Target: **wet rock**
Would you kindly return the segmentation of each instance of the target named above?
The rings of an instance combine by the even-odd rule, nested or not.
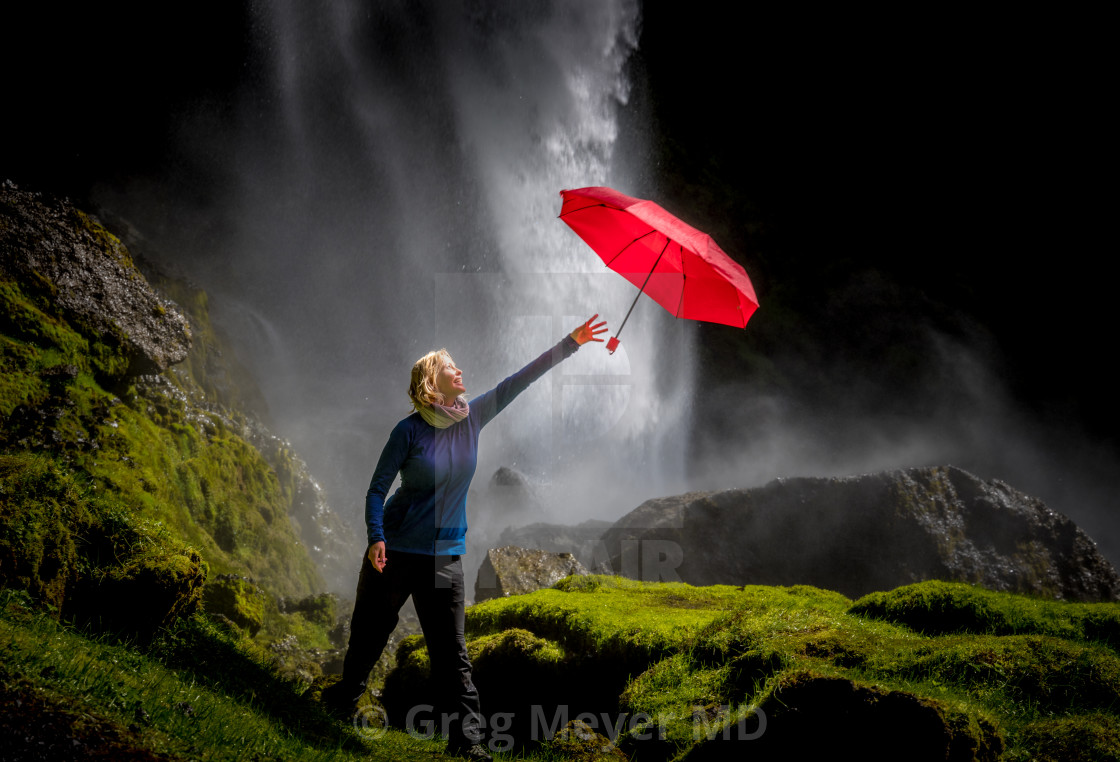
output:
[[[1081,529],[1066,517],[1000,481],[986,481],[957,468],[949,466],[899,470],[851,477],[780,479],[755,489],[690,494],[650,500],[622,518],[603,536],[612,571],[636,578],[679,580],[698,585],[719,584],[814,585],[853,597],[930,579],[968,582],[995,590],[1082,601],[1120,600],[1120,576]]]
[[[0,262],[0,273],[13,277],[60,307],[69,320],[107,341],[120,346],[128,360],[125,375],[157,373],[185,358],[192,342],[187,320],[173,303],[159,297],[136,268],[127,249],[93,217],[86,214],[67,201],[20,190],[10,183],[0,184],[0,250],[5,254]]]
[[[564,577],[574,574],[587,574],[586,570],[572,554],[567,552],[555,553],[542,550],[506,546],[489,550],[479,570],[475,587],[475,601],[527,593],[539,589],[549,587]]]

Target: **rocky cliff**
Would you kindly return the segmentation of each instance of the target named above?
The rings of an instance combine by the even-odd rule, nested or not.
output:
[[[909,469],[842,478],[783,478],[757,489],[693,493],[648,501],[619,520],[602,538],[615,572],[645,579],[681,580],[696,585],[723,584],[812,585],[856,596],[925,580],[967,581],[990,589],[1080,601],[1120,601],[1120,576],[1081,528],[1040,501],[998,481],[986,481],[955,467]]]
[[[251,395],[231,392],[235,365],[209,321],[206,294],[186,283],[154,274],[159,292],[141,272],[125,244],[94,217],[64,200],[20,189],[8,182],[0,187],[0,511],[0,584],[27,589],[58,612],[148,633],[197,607],[207,575],[236,575],[252,580],[275,599],[308,597],[326,588],[321,568],[341,558],[342,524],[329,508],[302,460],[239,402]]]

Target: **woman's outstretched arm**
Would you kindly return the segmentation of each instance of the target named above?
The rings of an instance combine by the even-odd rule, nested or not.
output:
[[[598,335],[607,331],[606,321],[594,322],[598,317],[597,313],[567,335],[554,347],[546,351],[535,360],[516,373],[503,380],[498,386],[471,401],[472,415],[478,414],[481,425],[485,425],[531,384],[560,362],[578,350],[581,345],[590,341],[604,342]]]

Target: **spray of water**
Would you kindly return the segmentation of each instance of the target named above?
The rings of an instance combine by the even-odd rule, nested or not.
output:
[[[502,4],[422,2],[368,4],[351,0],[320,6],[288,0],[254,6],[252,66],[225,119],[183,123],[194,155],[218,157],[216,172],[226,179],[209,192],[228,222],[209,248],[194,244],[189,271],[212,292],[218,316],[240,339],[259,375],[277,432],[293,441],[326,487],[337,510],[355,524],[355,547],[363,543],[360,516],[365,487],[389,430],[409,411],[405,390],[412,361],[430,349],[446,346],[464,370],[469,394],[483,392],[542,352],[596,311],[616,328],[635,293],[558,219],[561,189],[599,184],[629,190],[630,169],[617,160],[618,113],[630,97],[625,65],[637,43],[637,0],[527,2]],[[689,341],[676,321],[647,299],[637,307],[615,356],[591,344],[539,382],[483,433],[471,526],[491,535],[507,521],[577,522],[586,518],[616,518],[649,497],[682,489],[691,361]],[[487,511],[485,485],[499,466],[514,467],[535,485],[534,510],[514,517]]]

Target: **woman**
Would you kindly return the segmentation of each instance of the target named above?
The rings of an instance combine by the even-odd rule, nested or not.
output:
[[[413,366],[409,394],[415,412],[395,425],[376,466],[366,497],[368,548],[359,577],[348,648],[341,681],[324,691],[324,700],[337,711],[352,716],[370,673],[397,623],[400,607],[412,596],[429,654],[432,676],[440,692],[436,702],[442,709],[449,751],[476,759],[490,759],[482,742],[478,694],[472,681],[464,634],[464,583],[461,557],[465,552],[467,492],[476,467],[480,430],[529,385],[588,341],[605,341],[597,335],[606,332],[605,322],[594,323],[596,314],[551,349],[493,389],[466,403],[462,373],[444,349],[427,354]],[[402,484],[390,498],[385,497],[399,472]]]

